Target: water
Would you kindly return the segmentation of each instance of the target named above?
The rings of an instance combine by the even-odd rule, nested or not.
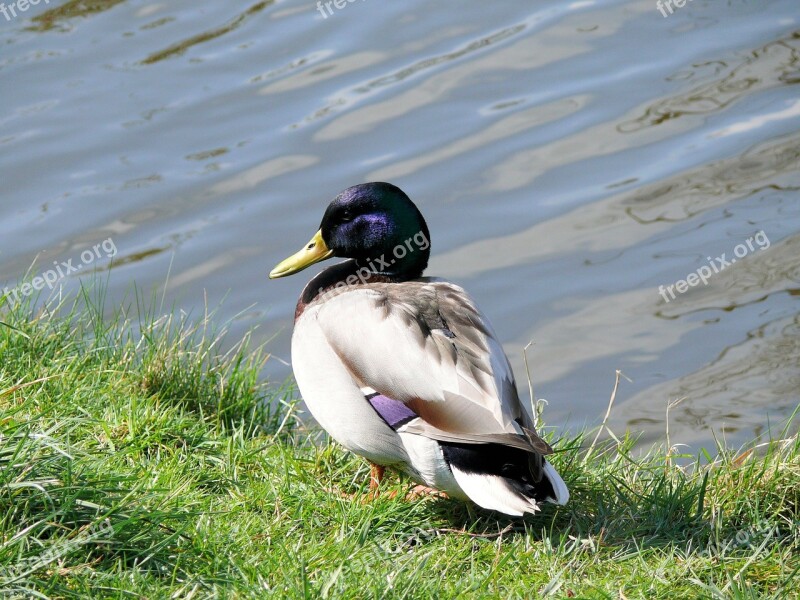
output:
[[[609,424],[620,434],[627,426],[646,442],[664,438],[666,403],[685,397],[670,413],[670,441],[700,447],[719,437],[736,446],[789,416],[800,398],[800,169],[800,13],[796,0],[693,0],[664,18],[653,0],[513,3],[352,2],[322,14],[313,2],[50,0],[6,20],[0,14],[0,172],[3,188],[0,222],[0,282],[13,288],[26,272],[43,273],[71,260],[75,269],[57,282],[73,289],[80,276],[107,267],[113,244],[115,265],[108,275],[111,303],[121,301],[134,281],[145,290],[166,288],[166,301],[197,315],[223,301],[218,320],[233,319],[234,338],[253,326],[274,355],[264,375],[277,380],[287,377],[291,318],[296,297],[310,274],[268,282],[266,272],[314,234],[328,199],[349,185],[368,180],[390,180],[406,190],[426,215],[432,234],[434,257],[429,272],[462,283],[490,316],[525,387],[522,349],[528,342],[536,394],[549,400],[546,422],[564,430],[597,423],[603,415],[617,368],[634,381],[622,383]],[[683,293],[666,288],[734,253],[743,243],[747,254]]]

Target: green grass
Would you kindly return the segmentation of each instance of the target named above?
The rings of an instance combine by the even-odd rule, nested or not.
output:
[[[629,438],[592,445],[593,434],[554,441],[558,454],[552,459],[573,493],[569,505],[516,521],[450,500],[403,500],[408,483],[394,477],[386,487],[400,493],[365,503],[366,463],[300,427],[292,389],[261,383],[258,374],[267,355],[248,350],[246,340],[223,355],[223,332],[212,331],[210,316],[197,322],[156,316],[136,301],[134,310],[103,318],[103,298],[84,293],[72,307],[58,306],[32,314],[30,306],[0,308],[0,594],[4,597],[217,598],[311,597],[358,598],[496,597],[501,598],[796,598],[800,580],[800,442],[785,431],[747,455],[722,449],[715,457],[668,457],[663,447],[641,453]]]

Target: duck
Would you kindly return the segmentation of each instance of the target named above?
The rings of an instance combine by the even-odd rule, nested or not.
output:
[[[272,279],[290,276],[329,258],[346,259],[312,276],[297,300],[291,344],[291,363],[298,389],[310,413],[335,441],[371,463],[370,490],[377,488],[387,468],[398,470],[426,489],[514,517],[538,512],[543,502],[565,505],[570,497],[567,486],[547,458],[554,450],[536,431],[534,423],[520,399],[511,366],[491,323],[464,288],[447,280],[423,275],[431,255],[430,231],[419,209],[401,189],[385,181],[354,185],[339,193],[326,207],[318,230],[302,249],[279,263],[268,275]]]

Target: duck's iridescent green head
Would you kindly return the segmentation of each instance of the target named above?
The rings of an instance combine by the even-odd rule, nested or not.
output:
[[[270,279],[291,275],[315,263],[333,256],[356,259],[359,267],[365,267],[374,273],[384,275],[396,280],[407,280],[421,276],[427,265],[430,253],[430,240],[428,228],[419,210],[403,191],[392,184],[378,182],[357,185],[346,189],[334,198],[326,210],[318,232],[303,250],[288,258],[275,267],[270,274]]]

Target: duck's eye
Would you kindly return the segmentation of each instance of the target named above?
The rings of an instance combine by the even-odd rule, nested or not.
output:
[[[346,223],[347,222],[351,222],[354,218],[352,211],[348,210],[347,210],[342,213],[341,217],[341,221]]]

